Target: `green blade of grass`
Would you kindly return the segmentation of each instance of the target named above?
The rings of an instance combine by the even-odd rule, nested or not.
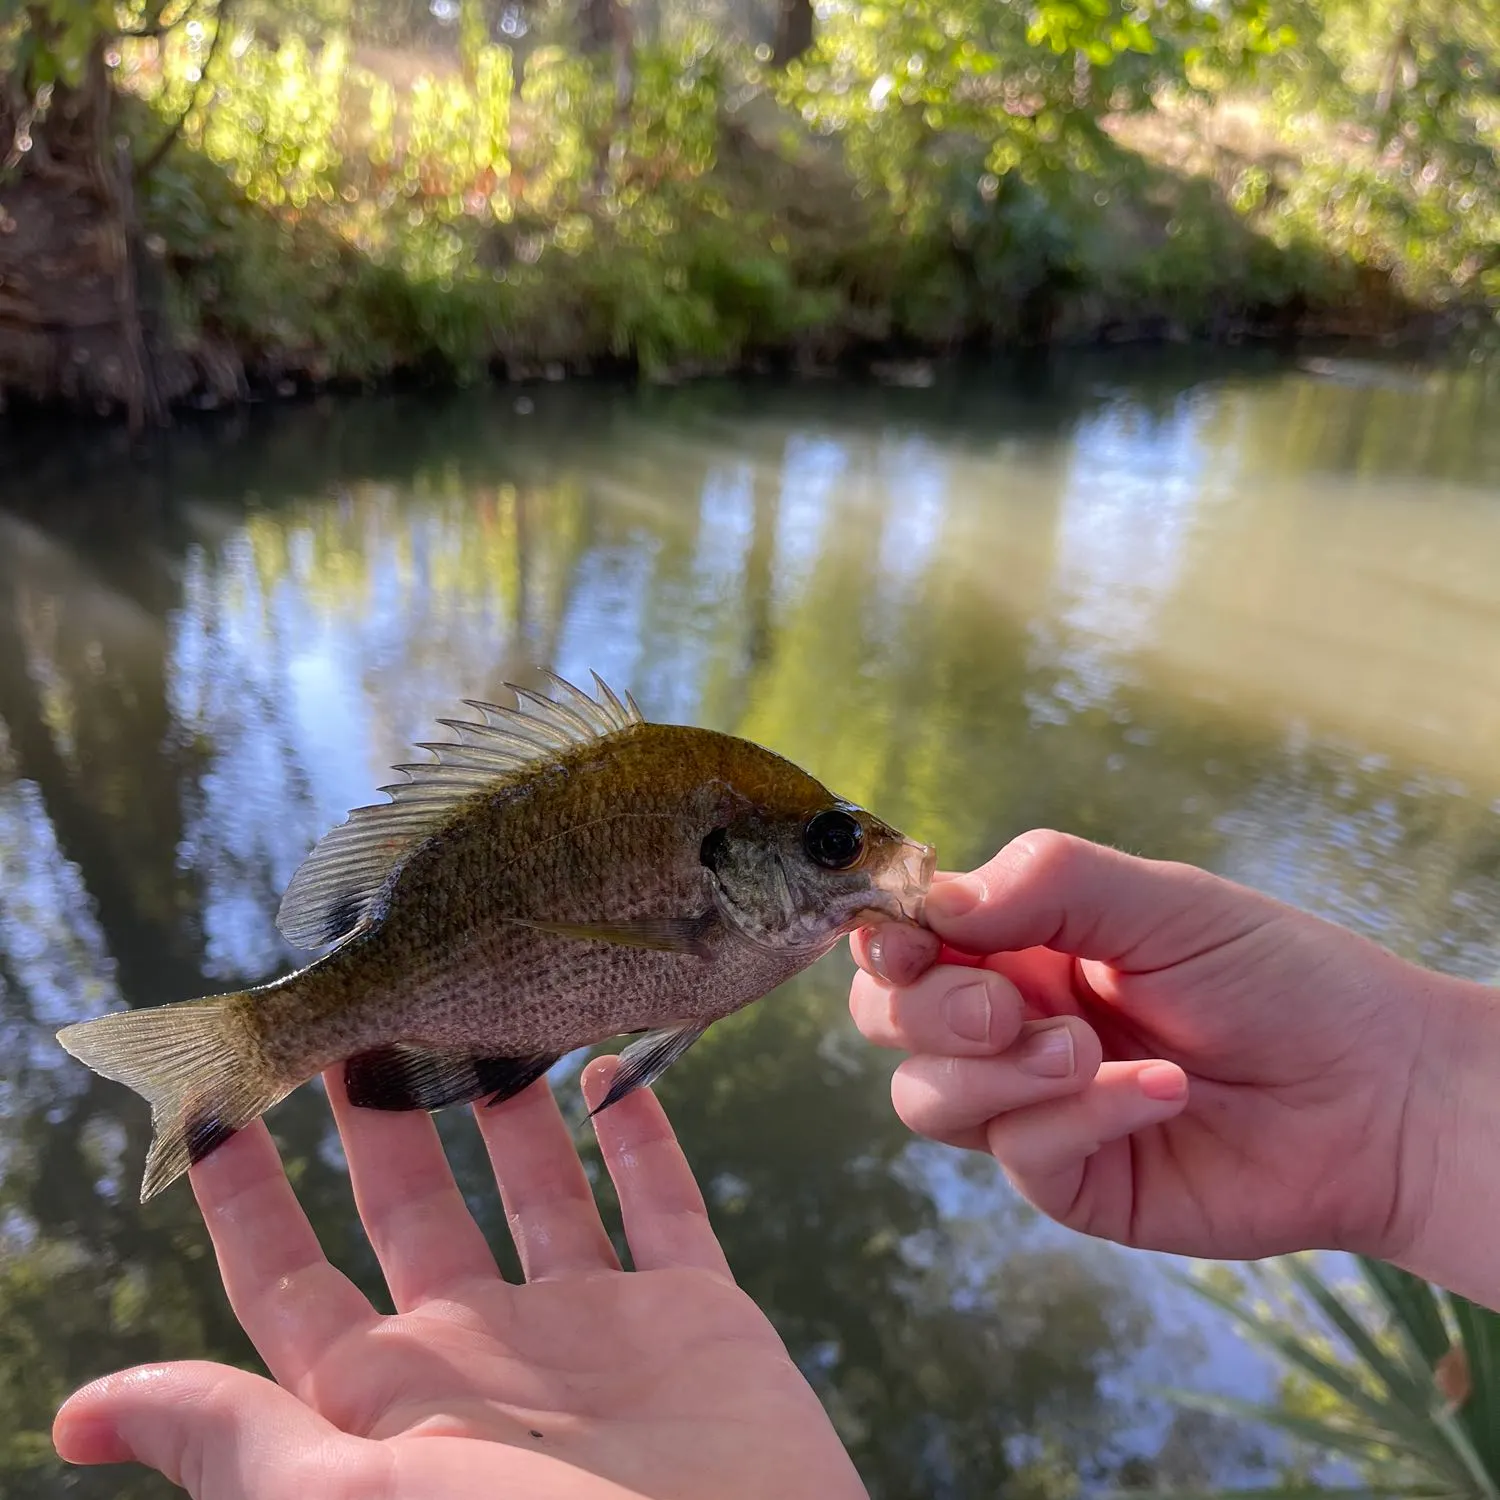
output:
[[[1399,1327],[1429,1369],[1434,1367],[1451,1346],[1452,1335],[1442,1315],[1442,1307],[1431,1285],[1424,1280],[1387,1263],[1363,1256],[1355,1258],[1363,1273]]]
[[[1431,1363],[1416,1361],[1415,1368],[1392,1357],[1380,1344],[1329,1283],[1300,1256],[1287,1256],[1280,1263],[1286,1274],[1338,1331],[1367,1369],[1415,1414],[1429,1416],[1441,1404],[1441,1395],[1433,1380]]]
[[[1348,1369],[1315,1352],[1298,1333],[1279,1327],[1248,1312],[1234,1298],[1190,1278],[1178,1276],[1195,1293],[1227,1313],[1253,1339],[1311,1377],[1363,1414],[1372,1425],[1391,1434],[1391,1445],[1412,1455],[1421,1454],[1429,1468],[1466,1490],[1475,1483],[1475,1476],[1461,1452],[1456,1451],[1448,1433],[1436,1424],[1429,1410],[1415,1411],[1395,1400],[1382,1400],[1361,1386]]]
[[[1299,1416],[1275,1406],[1223,1395],[1170,1388],[1160,1393],[1175,1403],[1279,1430],[1316,1448],[1368,1462],[1383,1457],[1383,1450],[1399,1449],[1400,1439],[1387,1430],[1336,1424],[1324,1419]],[[1444,1493],[1457,1493],[1453,1486],[1433,1483],[1432,1489]]]
[[[1478,1460],[1491,1482],[1492,1494],[1500,1483],[1500,1315],[1455,1294],[1445,1294],[1460,1332],[1461,1345],[1468,1363],[1469,1396],[1453,1415],[1473,1445]]]

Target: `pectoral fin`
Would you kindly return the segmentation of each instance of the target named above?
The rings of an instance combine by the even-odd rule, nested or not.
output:
[[[590,923],[553,922],[515,918],[510,919],[543,931],[578,940],[606,942],[621,945],[661,951],[690,953],[705,959],[712,957],[705,938],[718,920],[717,912],[710,910],[697,916],[677,918],[650,918],[633,921]]]
[[[689,1049],[708,1029],[707,1024],[692,1024],[649,1032],[627,1046],[620,1054],[621,1064],[604,1099],[590,1114],[590,1119],[637,1089],[649,1085]]]

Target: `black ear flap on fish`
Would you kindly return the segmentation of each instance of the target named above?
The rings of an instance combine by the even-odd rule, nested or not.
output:
[[[710,1023],[694,1024],[649,1032],[627,1046],[620,1054],[621,1065],[601,1103],[589,1112],[588,1118],[592,1118],[637,1089],[649,1085],[689,1049],[706,1031]]]

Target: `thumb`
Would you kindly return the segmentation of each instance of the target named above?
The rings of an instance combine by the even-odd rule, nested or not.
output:
[[[1141,858],[1052,830],[1038,830],[1016,837],[984,865],[968,874],[934,884],[925,902],[924,921],[949,945],[972,955],[1043,947],[1138,972],[1168,967],[1234,939],[1263,924],[1278,910],[1275,902],[1190,865]]]
[[[53,1423],[53,1444],[64,1461],[85,1465],[134,1461],[156,1470],[198,1500],[304,1500],[307,1495],[340,1494],[370,1445],[342,1433],[283,1388],[248,1372],[208,1362],[195,1361],[138,1367],[109,1375],[82,1388],[64,1403]]]

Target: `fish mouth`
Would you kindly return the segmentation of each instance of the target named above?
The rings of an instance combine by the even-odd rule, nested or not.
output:
[[[936,849],[930,845],[906,839],[886,878],[880,882],[879,904],[873,903],[859,914],[862,923],[897,920],[921,924],[925,902],[936,868]]]

